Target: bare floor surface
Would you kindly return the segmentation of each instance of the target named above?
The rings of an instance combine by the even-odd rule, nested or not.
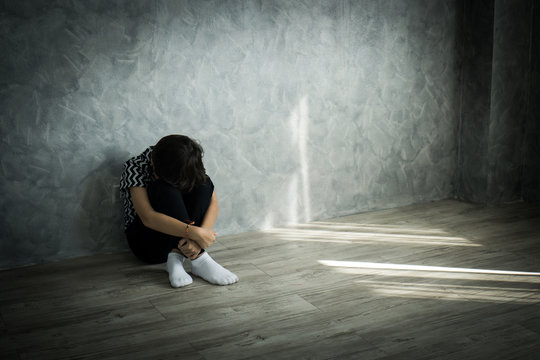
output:
[[[290,227],[223,237],[210,250],[212,257],[240,277],[240,283],[224,287],[211,285],[197,278],[187,288],[171,289],[164,266],[143,266],[129,253],[101,255],[4,271],[0,271],[0,359],[412,359],[537,359],[540,352],[540,207],[520,203],[494,207],[487,207],[448,200],[356,215]]]

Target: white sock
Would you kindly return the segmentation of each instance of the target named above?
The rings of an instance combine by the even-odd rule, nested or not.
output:
[[[192,261],[192,268],[191,270],[193,274],[198,276],[213,284],[220,285],[227,285],[232,284],[238,281],[238,277],[233,273],[223,267],[213,260],[207,252],[204,252],[200,257]]]
[[[185,257],[178,253],[171,252],[168,254],[167,265],[167,271],[169,274],[169,278],[171,286],[175,288],[182,287],[191,284],[193,280],[189,274],[184,270],[183,264]]]

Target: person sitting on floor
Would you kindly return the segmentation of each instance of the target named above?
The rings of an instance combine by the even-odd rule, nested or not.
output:
[[[184,135],[168,135],[159,140],[155,146],[148,147],[143,153],[130,159],[125,163],[120,182],[120,190],[124,206],[125,220],[125,232],[130,249],[138,259],[146,263],[155,264],[165,262],[171,286],[177,288],[192,284],[192,278],[184,269],[183,264],[186,259],[191,259],[192,274],[200,277],[213,284],[228,285],[238,281],[238,277],[211,258],[206,249],[215,242],[217,233],[213,229],[219,210],[218,202],[213,183],[206,173],[202,160],[203,150],[199,143]]]

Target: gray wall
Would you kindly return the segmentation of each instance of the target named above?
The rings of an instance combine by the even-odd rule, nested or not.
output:
[[[183,133],[200,140],[206,150],[205,164],[217,187],[222,212],[215,228],[223,235],[284,224],[331,217],[368,210],[453,197],[460,182],[457,161],[464,162],[463,148],[458,156],[459,127],[464,131],[460,60],[463,3],[452,1],[346,1],[82,1],[2,1],[0,20],[2,57],[0,61],[1,125],[1,217],[0,268],[126,248],[116,186],[123,161],[170,133]]]
[[[538,202],[540,186],[539,145],[540,136],[538,102],[540,98],[538,91],[538,30],[540,23],[538,4],[531,0],[482,0],[464,2],[463,37],[462,95],[460,141],[458,161],[458,177],[456,192],[458,197],[471,201],[494,204],[519,200]]]
[[[462,55],[460,105],[460,124],[458,162],[456,189],[458,194],[461,198],[476,202],[486,202],[487,198],[488,158],[487,142],[489,131],[491,100],[491,86],[493,51],[493,32],[494,0],[485,0],[483,1],[463,1],[461,35],[462,40],[461,47]]]
[[[540,100],[540,4],[533,1],[531,15],[532,15],[530,59],[531,66],[530,71],[528,100],[527,102],[529,111],[527,115],[525,126],[523,148],[524,153],[523,170],[523,178],[522,195],[524,200],[532,202],[540,203]]]

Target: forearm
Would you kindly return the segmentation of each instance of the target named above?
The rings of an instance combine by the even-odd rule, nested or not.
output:
[[[188,228],[187,224],[174,218],[159,212],[155,212],[151,214],[151,215],[144,219],[141,219],[146,227],[159,232],[177,237],[185,238],[189,238]]]
[[[215,240],[216,233],[212,230],[199,227],[193,225],[188,227],[188,224],[158,212],[154,212],[151,216],[147,217],[146,221],[142,221],[144,225],[156,231],[177,237],[186,239],[195,243],[194,247],[198,247],[200,249],[208,248]]]
[[[146,188],[138,187],[132,187],[130,190],[133,203],[136,211],[145,226],[159,232],[181,238],[188,238],[195,241],[202,248],[206,248],[212,244],[215,240],[216,233],[210,228],[214,225],[217,215],[217,198],[214,193],[212,196],[211,205],[212,209],[209,214],[205,215],[203,221],[208,228],[193,226],[188,227],[188,224],[159,212],[154,211],[149,201]]]
[[[201,226],[203,228],[209,229],[213,229],[215,223],[219,212],[219,206],[216,193],[214,191],[211,198],[210,204],[204,217]]]

